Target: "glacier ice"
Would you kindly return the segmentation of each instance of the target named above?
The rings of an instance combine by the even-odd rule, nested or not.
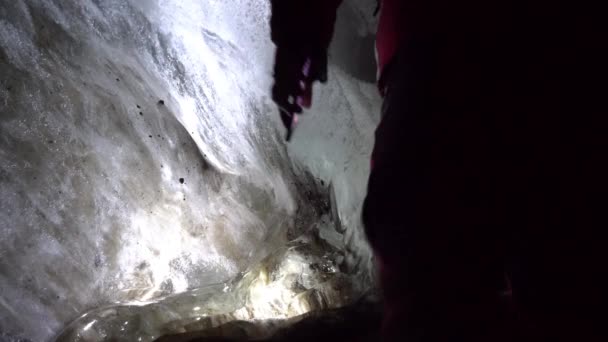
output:
[[[337,37],[345,37],[355,24],[358,38],[339,39],[334,48],[329,84],[315,94],[315,105],[300,123],[292,143],[286,145],[275,108],[269,98],[273,50],[268,31],[269,6],[265,0],[220,1],[120,0],[0,0],[0,339],[53,340],[67,325],[66,340],[84,332],[83,341],[113,336],[152,338],[166,331],[179,331],[188,325],[214,324],[209,316],[245,319],[286,318],[312,309],[341,306],[371,286],[371,257],[362,235],[359,216],[368,170],[368,161],[380,100],[369,76],[355,74],[356,63],[343,61],[342,50],[370,43],[371,26],[356,9],[363,0],[341,10],[351,19],[339,21]]]

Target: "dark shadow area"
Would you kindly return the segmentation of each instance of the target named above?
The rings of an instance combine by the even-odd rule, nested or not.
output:
[[[378,341],[382,315],[380,305],[371,301],[363,300],[353,305],[337,309],[310,312],[310,313],[284,321],[263,321],[257,322],[235,321],[203,331],[166,336],[158,339],[157,342],[217,342],[240,341],[264,341],[269,342],[292,341]],[[271,337],[260,337],[266,331],[276,329]],[[282,327],[275,329],[277,325]]]

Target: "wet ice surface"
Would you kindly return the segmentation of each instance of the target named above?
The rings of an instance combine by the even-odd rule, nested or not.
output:
[[[369,251],[363,241],[358,213],[364,193],[378,99],[373,84],[360,82],[338,67],[332,68],[329,84],[316,94],[316,105],[302,122],[290,146],[285,145],[275,109],[268,97],[273,49],[267,33],[268,7],[265,0],[233,1],[91,0],[73,1],[21,0],[0,2],[0,340],[24,338],[36,341],[51,340],[70,322],[89,310],[119,303],[138,303],[134,306],[100,309],[90,314],[101,321],[79,320],[71,328],[96,334],[105,321],[107,334],[82,338],[143,336],[150,339],[168,329],[178,330],[205,314],[225,314],[244,319],[282,318],[305,310],[294,305],[310,305],[323,295],[326,307],[340,306],[369,287]],[[267,286],[279,286],[285,299],[266,298]],[[123,317],[135,329],[115,325]],[[311,271],[310,279],[302,278],[305,266]],[[335,292],[334,281],[347,290]],[[276,301],[280,307],[267,306]]]

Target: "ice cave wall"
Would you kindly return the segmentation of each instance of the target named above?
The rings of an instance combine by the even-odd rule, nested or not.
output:
[[[339,216],[343,244],[351,271],[367,279],[371,259],[360,230],[359,211],[364,192],[379,100],[369,69],[361,68],[369,58],[366,48],[374,39],[368,17],[374,6],[362,0],[341,8],[328,85],[316,89],[315,104],[300,125],[292,143],[286,146],[274,106],[268,97],[273,50],[268,31],[269,6],[265,0],[180,0],[84,0],[80,1],[0,0],[0,339],[24,338],[35,341],[51,340],[63,326],[87,310],[116,302],[143,301],[227,281],[280,247],[299,232],[318,228],[317,219],[324,214],[315,200],[316,193],[334,192],[334,219]]]

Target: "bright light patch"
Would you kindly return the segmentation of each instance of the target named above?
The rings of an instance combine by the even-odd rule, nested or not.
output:
[[[86,331],[90,329],[90,328],[98,321],[94,320],[92,321],[83,327],[83,331]]]

